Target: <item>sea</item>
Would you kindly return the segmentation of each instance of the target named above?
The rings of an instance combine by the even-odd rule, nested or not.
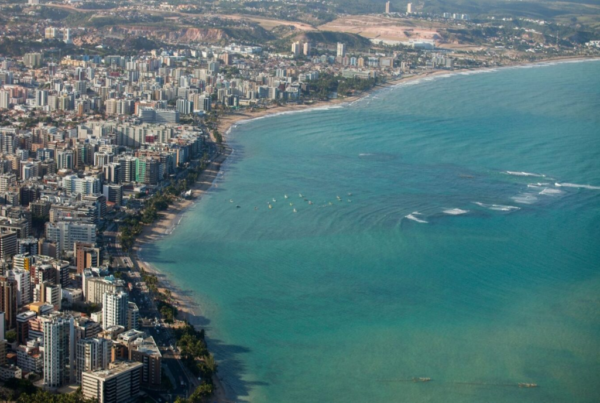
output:
[[[352,103],[261,118],[236,124],[227,136],[233,152],[209,192],[188,211],[170,236],[144,248],[141,255],[197,301],[196,320],[207,329],[210,347],[219,362],[219,374],[232,401],[268,402],[600,402],[600,60],[473,71],[429,77],[382,89]]]

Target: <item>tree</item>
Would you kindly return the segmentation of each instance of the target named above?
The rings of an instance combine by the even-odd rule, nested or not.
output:
[[[8,330],[5,335],[6,339],[9,343],[13,343],[16,339],[17,335],[15,330]]]

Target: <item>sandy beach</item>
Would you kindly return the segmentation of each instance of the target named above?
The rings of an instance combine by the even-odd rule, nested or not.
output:
[[[202,173],[192,189],[192,199],[179,200],[172,204],[167,211],[161,212],[158,220],[151,225],[144,226],[142,233],[137,239],[132,255],[137,264],[158,277],[161,289],[169,289],[172,294],[172,298],[179,311],[179,319],[186,319],[193,325],[201,328],[203,324],[202,309],[195,301],[193,297],[193,291],[180,289],[176,286],[160,271],[143,261],[141,254],[145,245],[156,241],[172,233],[179,224],[188,208],[198,202],[211,187],[227,157],[232,151],[226,144]],[[402,77],[376,86],[371,90],[358,93],[352,96],[325,101],[320,101],[309,104],[299,104],[269,107],[265,109],[234,111],[220,116],[217,128],[227,141],[230,128],[238,122],[280,113],[297,111],[345,103],[350,103],[364,97],[373,92],[384,88],[407,82],[440,75],[457,74],[468,71],[477,71],[473,70],[441,70],[429,71],[414,75]],[[222,402],[229,402],[227,395],[228,385],[217,375],[214,380],[217,388],[213,401]],[[583,60],[580,58],[557,58],[529,63],[521,63],[503,67],[513,67],[521,65]]]

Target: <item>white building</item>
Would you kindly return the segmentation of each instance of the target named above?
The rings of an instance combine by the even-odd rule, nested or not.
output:
[[[77,362],[76,371],[76,382],[80,385],[82,378],[82,372],[101,370],[107,369],[110,362],[111,355],[112,341],[102,338],[90,338],[77,341],[77,349],[76,358]]]
[[[73,378],[75,345],[74,328],[74,321],[72,316],[59,313],[54,313],[50,315],[42,317],[44,353],[43,356],[43,367],[44,373],[43,382],[46,387],[53,388],[57,388],[66,384],[70,383]]]
[[[8,277],[16,280],[17,284],[17,306],[20,307],[29,303],[32,302],[30,272],[23,269],[16,268],[7,272]]]
[[[56,242],[57,248],[61,254],[65,251],[74,251],[74,242],[92,243],[93,245],[96,241],[96,224],[85,223],[74,221],[61,221],[56,223],[46,223],[46,239],[53,242]]]
[[[102,324],[104,329],[117,325],[125,327],[127,326],[128,312],[128,294],[122,291],[117,293],[106,293],[103,295]]]
[[[142,363],[127,361],[121,361],[110,364],[109,369],[94,371],[86,371],[82,373],[82,391],[85,399],[95,400],[99,403],[118,403],[130,401],[136,398],[140,390],[142,367]]]

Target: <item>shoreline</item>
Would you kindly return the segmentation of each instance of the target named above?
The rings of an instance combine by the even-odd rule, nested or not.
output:
[[[187,320],[193,327],[202,327],[201,321],[202,315],[201,308],[193,296],[173,283],[159,268],[153,266],[145,261],[142,255],[144,245],[153,243],[171,234],[181,222],[185,213],[210,190],[218,176],[221,168],[233,151],[228,145],[226,140],[236,124],[263,117],[352,103],[380,90],[410,82],[432,77],[458,75],[466,73],[475,73],[489,70],[493,71],[501,69],[540,65],[600,60],[600,58],[572,57],[561,57],[531,62],[517,63],[504,66],[454,70],[434,70],[408,76],[403,76],[354,95],[347,97],[324,101],[319,101],[309,104],[277,106],[253,112],[248,111],[226,114],[220,117],[216,128],[224,137],[223,149],[217,154],[192,187],[192,199],[181,199],[169,206],[168,210],[161,212],[159,218],[151,225],[145,225],[130,254],[132,259],[138,267],[142,267],[148,272],[156,275],[159,280],[159,290],[171,289],[172,299],[178,311],[178,319]],[[216,387],[212,400],[218,402],[230,402],[227,382],[217,374],[212,378]]]

